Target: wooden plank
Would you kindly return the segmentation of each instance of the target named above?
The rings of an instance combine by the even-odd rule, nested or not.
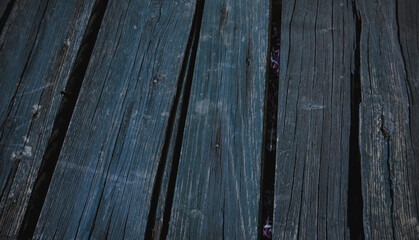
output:
[[[209,0],[205,2],[196,61],[193,76],[190,99],[184,133],[169,228],[168,239],[257,239],[258,231],[258,220],[260,201],[260,194],[263,116],[268,45],[269,1],[265,0],[256,1],[252,0]]]
[[[156,211],[154,218],[154,225],[149,233],[146,232],[145,238],[163,239],[163,236],[167,235],[168,227],[168,217],[170,217],[170,213],[173,196],[175,190],[174,185],[176,178],[180,152],[180,148],[182,141],[187,109],[189,101],[192,78],[191,76],[193,72],[200,29],[203,7],[202,0],[198,0],[196,3],[196,9],[194,14],[194,18],[188,44],[191,47],[185,52],[184,67],[183,85],[178,87],[179,95],[178,103],[172,111],[172,112],[176,111],[173,121],[173,126],[168,149],[164,171],[161,180],[160,191],[157,202]],[[148,234],[152,236],[147,236]]]
[[[35,238],[82,239],[88,238],[103,239],[140,239],[144,237],[152,198],[153,186],[160,161],[164,158],[163,148],[170,128],[168,119],[173,105],[184,56],[195,8],[195,0],[175,1],[168,0],[132,1],[122,1],[110,0],[104,18],[68,132],[35,233]]]
[[[419,18],[417,17],[419,12],[419,1],[405,0],[398,0],[397,3],[396,8],[398,31],[398,38],[402,51],[402,55],[406,73],[406,82],[408,87],[409,101],[409,129],[410,133],[406,141],[410,141],[413,153],[407,163],[408,175],[409,173],[407,180],[415,200],[411,206],[411,211],[416,214],[415,218],[410,218],[408,224],[416,228],[416,236],[419,236],[419,224],[418,220],[419,204],[419,136],[419,37]]]
[[[352,2],[348,0],[328,1],[293,0],[295,1],[282,1],[281,38],[280,56],[278,138],[277,145],[273,239],[350,239],[347,224],[347,205],[350,122],[350,88],[355,42],[355,21],[352,11]]]
[[[28,0],[17,0],[0,37],[0,70],[1,74],[0,103],[0,184],[1,191],[0,200],[0,238],[15,238],[20,228],[39,168],[42,161],[55,118],[62,98],[60,93],[66,86],[93,7],[94,1],[85,2],[76,0],[68,1],[52,0],[48,1]]]
[[[361,80],[362,102],[360,108],[360,141],[364,211],[363,211],[365,239],[417,239],[419,235],[418,218],[418,192],[417,183],[418,171],[417,154],[414,149],[417,145],[417,119],[413,118],[418,116],[416,103],[417,89],[418,58],[417,49],[417,14],[418,7],[416,1],[403,1],[391,0],[375,1],[357,0],[356,4],[359,11],[362,24],[360,45],[361,49],[361,64],[360,68]],[[415,8],[414,16],[411,15]]]

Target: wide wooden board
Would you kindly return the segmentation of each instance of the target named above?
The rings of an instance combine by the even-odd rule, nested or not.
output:
[[[350,115],[351,76],[353,69],[355,42],[355,21],[352,11],[352,1],[348,0],[331,1],[293,0],[295,1],[282,1],[281,35],[278,115],[278,120],[274,216],[273,229],[273,238],[278,239],[349,239],[349,233],[347,223],[347,205],[350,127],[351,122]]]
[[[48,1],[28,0],[17,0],[4,26],[0,39],[0,70],[1,76],[0,85],[0,169],[0,238],[14,238],[19,231],[38,171],[40,167],[62,97],[60,93],[66,86],[95,1],[84,2],[76,0],[64,1],[52,0]]]
[[[139,239],[144,238],[158,166],[164,157],[163,148],[169,127],[168,121],[174,101],[195,9],[195,0],[175,1],[168,0],[132,1],[124,1],[110,0],[104,18],[68,132],[35,233],[35,238],[83,239],[89,237],[97,239]]]
[[[188,110],[180,158],[169,228],[168,239],[256,239],[258,235],[260,196],[263,118],[267,64],[269,13],[269,0],[206,0],[204,7],[202,24]]]
[[[362,24],[360,41],[361,63],[360,67],[362,100],[360,107],[360,141],[362,176],[362,191],[364,207],[363,212],[365,239],[417,239],[419,235],[418,214],[418,173],[417,136],[417,121],[414,117],[418,116],[416,100],[417,96],[418,53],[417,44],[417,11],[413,14],[414,9],[419,10],[416,1],[403,1],[391,0],[375,1],[357,0],[356,4]]]

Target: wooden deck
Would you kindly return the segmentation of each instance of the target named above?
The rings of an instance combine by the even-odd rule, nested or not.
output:
[[[419,1],[413,0],[202,0],[90,0],[0,0],[0,239],[267,239],[271,233],[273,239],[419,239]],[[280,44],[280,56],[275,60],[271,54],[274,44]],[[279,66],[278,76],[272,73],[272,60]],[[273,41],[273,27],[279,31],[278,43]],[[263,227],[272,224],[272,233]]]

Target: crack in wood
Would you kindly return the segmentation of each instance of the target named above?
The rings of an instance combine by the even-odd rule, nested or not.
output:
[[[263,144],[264,142],[261,166],[261,204],[259,214],[258,239],[268,239],[272,238],[272,227],[274,195],[276,147],[278,110],[278,97],[279,57],[281,30],[281,12],[282,0],[270,0],[270,6],[269,39],[267,59],[267,75],[266,79],[264,119],[263,138]],[[267,226],[271,226],[268,228],[264,228]]]
[[[393,164],[391,160],[392,158],[392,137],[395,131],[395,129],[389,121],[387,121],[384,112],[384,110],[381,114],[380,118],[381,122],[380,130],[385,140],[387,147],[386,146],[387,154],[386,162],[387,164],[387,174],[388,190],[390,195],[389,200],[390,198],[390,209],[389,207],[390,213],[388,214],[392,217],[390,218],[392,229],[393,239],[396,239],[395,235],[394,214],[394,186],[395,186],[393,182],[394,178],[393,169]]]
[[[353,16],[355,19],[355,33],[356,37],[355,41],[354,60],[351,78],[351,119],[349,149],[350,153],[349,162],[348,197],[348,225],[350,232],[350,239],[352,240],[365,239],[363,227],[363,207],[361,171],[361,160],[359,142],[359,110],[360,112],[359,106],[362,101],[361,95],[360,68],[360,38],[362,23],[354,0],[352,0],[352,6]]]
[[[192,79],[200,33],[200,29],[205,0],[198,0],[195,7],[195,12],[193,22],[186,49],[181,72],[178,82],[177,91],[171,111],[169,114],[169,122],[166,133],[162,156],[158,168],[153,188],[150,207],[145,234],[145,239],[165,239],[169,229],[169,224],[178,167],[185,123],[189,101]],[[164,178],[169,179],[164,182]]]

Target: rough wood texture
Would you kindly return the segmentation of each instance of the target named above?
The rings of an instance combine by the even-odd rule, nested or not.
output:
[[[14,239],[31,235],[37,223],[33,239],[222,239],[256,239],[261,231],[261,197],[263,142],[264,115],[268,61],[269,0],[94,0],[0,0],[0,239]],[[364,234],[366,239],[419,239],[419,0],[283,0],[282,4],[280,72],[279,82],[273,232],[273,239],[356,239]],[[75,87],[73,77],[84,80],[75,110],[64,114],[65,102],[78,96],[60,91]],[[69,120],[73,116],[59,158],[51,156],[52,151],[58,155],[62,143],[54,140],[66,133],[55,128],[64,117]],[[40,172],[52,173],[57,158],[58,162],[43,207],[39,185],[45,189],[49,183]],[[26,230],[26,220],[34,225]],[[38,207],[42,214],[31,210]]]
[[[418,15],[419,11],[419,1],[407,0],[397,0],[397,11],[398,39],[401,46],[404,65],[406,73],[406,81],[408,86],[409,100],[409,138],[405,139],[411,142],[413,150],[413,155],[410,155],[407,167],[409,171],[408,182],[412,191],[414,202],[413,203],[414,207],[410,208],[416,215],[415,219],[410,219],[410,224],[416,224],[416,236],[419,236],[419,225],[418,221],[419,209],[419,131],[419,36],[419,19]]]
[[[349,232],[347,226],[347,206],[350,118],[350,91],[351,69],[353,65],[355,34],[355,25],[351,0],[329,1],[296,0],[282,2],[281,47],[279,87],[279,108],[274,212],[273,235],[275,239],[349,239]]]
[[[162,151],[168,128],[168,121],[176,91],[195,8],[195,0],[176,1],[118,1],[114,0],[109,2],[89,67],[80,94],[68,132],[35,233],[35,238],[50,238],[69,239],[77,238],[114,239],[140,239],[144,237],[151,201],[152,192],[158,166],[164,155]]]
[[[360,141],[364,211],[364,227],[366,239],[417,239],[419,235],[418,214],[418,169],[417,165],[418,155],[413,151],[417,144],[417,115],[417,107],[415,103],[417,95],[418,52],[417,37],[417,1],[403,1],[389,0],[377,1],[357,0],[356,5],[359,11],[362,24],[360,48],[361,52],[361,65],[360,69],[361,77],[362,102],[360,108]],[[405,26],[399,29],[401,25]]]
[[[174,115],[172,131],[170,135],[170,141],[168,145],[168,149],[164,171],[161,178],[160,191],[157,201],[156,212],[154,218],[154,225],[151,231],[151,236],[144,236],[155,239],[164,239],[163,235],[167,234],[168,224],[173,196],[175,190],[173,185],[176,178],[180,152],[180,148],[182,141],[187,109],[189,101],[193,70],[195,61],[202,16],[203,7],[202,0],[199,0],[196,7],[194,19],[188,44],[189,48],[186,50],[184,58],[184,74],[181,85],[178,86],[179,98],[176,102],[177,106],[173,110]]]
[[[28,0],[17,0],[13,9],[2,31],[0,39],[0,68],[1,76],[0,99],[0,218],[0,238],[14,238],[19,230],[33,186],[36,177],[49,139],[56,114],[60,105],[61,98],[60,91],[64,89],[66,85],[93,7],[94,1],[80,1],[76,0],[66,1],[52,0],[48,1]]]
[[[224,1],[218,0],[206,0],[205,5],[195,67],[181,153],[168,235],[168,239],[257,239],[260,197],[260,192],[263,115],[267,61],[268,26],[269,16],[269,0],[238,0]]]

